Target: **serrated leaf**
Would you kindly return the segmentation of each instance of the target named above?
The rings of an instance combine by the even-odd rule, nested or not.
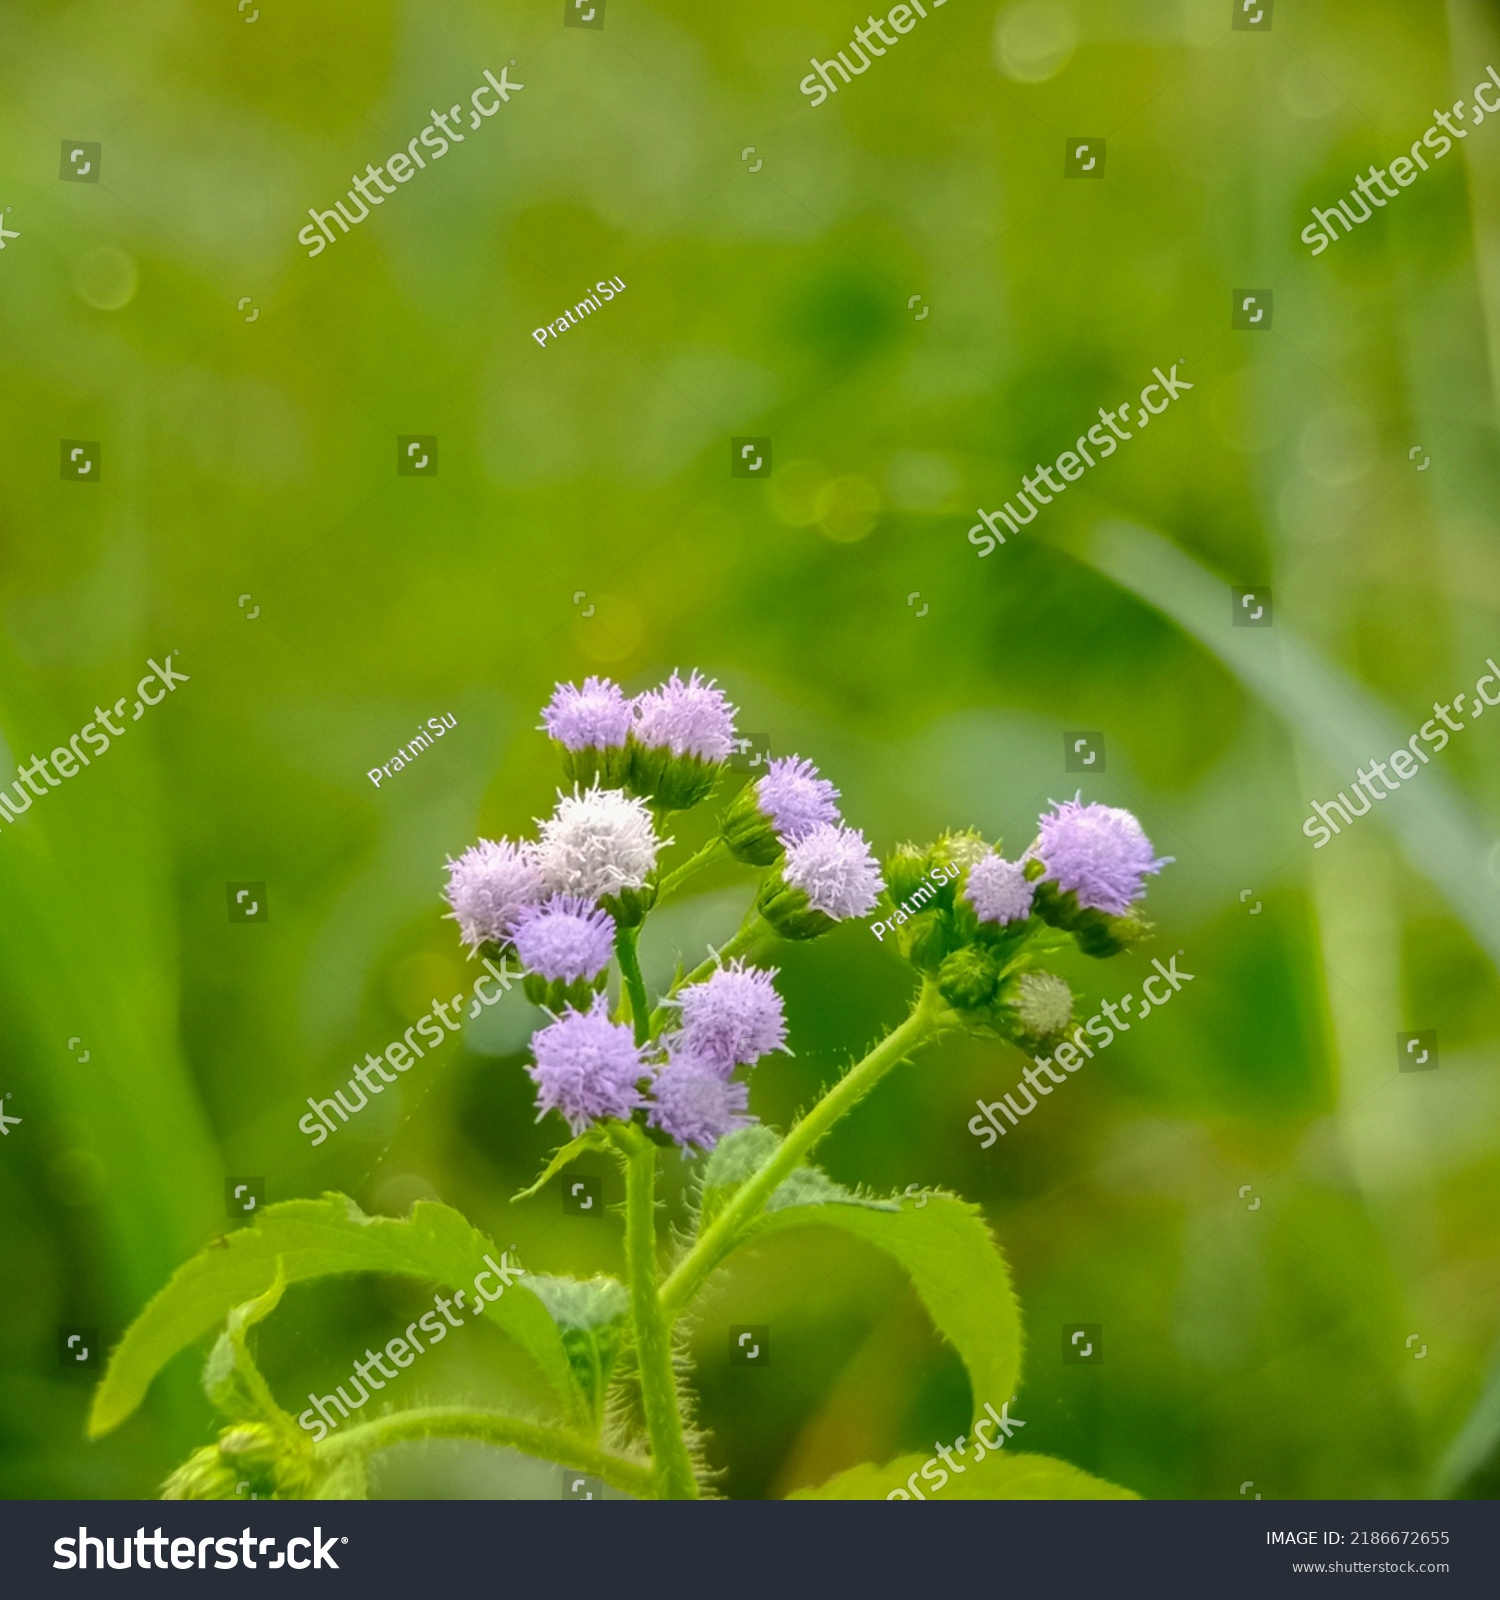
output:
[[[796,1491],[789,1499],[834,1500],[907,1499],[966,1500],[1138,1500],[1137,1494],[1054,1458],[1004,1449],[986,1454],[981,1461],[954,1456],[963,1473],[951,1472],[939,1488],[939,1474],[947,1470],[939,1459],[916,1452],[881,1466],[867,1463],[844,1472],[820,1487]],[[921,1470],[931,1462],[936,1469],[930,1478],[921,1478]],[[914,1479],[919,1493],[911,1493]]]
[[[283,1265],[278,1257],[273,1282],[265,1292],[229,1310],[226,1330],[218,1336],[205,1367],[202,1380],[205,1393],[218,1411],[230,1422],[263,1421],[287,1429],[292,1419],[277,1405],[248,1348],[248,1329],[271,1313],[282,1298],[286,1283]]]
[[[227,1317],[232,1309],[265,1290],[280,1257],[288,1284],[329,1275],[362,1272],[394,1273],[468,1289],[496,1245],[451,1207],[418,1201],[408,1219],[368,1218],[346,1195],[328,1194],[319,1199],[283,1202],[264,1209],[254,1226],[238,1230],[183,1265],[143,1310],[112,1355],[91,1407],[88,1434],[96,1438],[118,1426],[139,1406],[152,1380],[175,1354]],[[512,1283],[499,1298],[486,1304],[484,1314],[510,1334],[535,1361],[573,1419],[589,1415],[557,1326],[539,1298],[522,1283]]]
[[[766,1214],[748,1232],[745,1240],[757,1242],[792,1228],[814,1225],[836,1227],[886,1252],[904,1268],[938,1331],[952,1344],[968,1369],[975,1415],[981,1413],[986,1401],[998,1407],[1009,1401],[1019,1386],[1022,1343],[1020,1316],[1007,1265],[977,1207],[943,1194],[926,1194],[904,1204],[887,1203],[885,1208],[844,1203],[791,1205]]]
[[[629,1311],[629,1292],[623,1283],[602,1274],[586,1280],[557,1276],[528,1275],[523,1281],[542,1300],[557,1323],[575,1377],[588,1402],[595,1427],[602,1421],[605,1397],[619,1351],[625,1319]]]

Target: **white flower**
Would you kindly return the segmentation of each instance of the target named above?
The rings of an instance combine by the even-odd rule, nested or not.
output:
[[[650,812],[643,802],[618,790],[603,790],[596,785],[585,792],[576,789],[572,797],[561,794],[553,817],[538,822],[541,834],[536,857],[546,891],[590,899],[641,886],[654,867],[663,842],[657,839]]]

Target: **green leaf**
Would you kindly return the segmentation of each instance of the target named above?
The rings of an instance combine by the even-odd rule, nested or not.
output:
[[[575,1377],[588,1403],[596,1429],[603,1419],[605,1397],[620,1345],[623,1325],[630,1306],[628,1289],[617,1280],[600,1274],[588,1280],[529,1274],[523,1281],[544,1304],[557,1323]]]
[[[234,1231],[182,1266],[127,1330],[95,1394],[88,1426],[90,1438],[106,1434],[135,1412],[154,1377],[176,1353],[227,1317],[235,1307],[263,1292],[276,1273],[279,1257],[288,1283],[343,1273],[384,1272],[406,1275],[472,1291],[475,1274],[486,1271],[483,1258],[497,1247],[457,1212],[439,1204],[418,1201],[408,1219],[368,1218],[347,1196],[331,1193],[317,1200],[298,1200],[268,1206],[255,1226]],[[575,1378],[557,1325],[537,1296],[522,1283],[512,1283],[498,1299],[486,1304],[484,1314],[507,1331],[535,1361],[573,1419],[585,1418],[589,1411]]]
[[[755,1243],[792,1228],[811,1225],[836,1227],[886,1252],[904,1268],[938,1331],[953,1345],[968,1369],[975,1415],[981,1414],[986,1401],[1000,1408],[1013,1397],[1019,1386],[1022,1344],[1020,1316],[1007,1265],[977,1207],[949,1196],[929,1192],[890,1208],[845,1203],[788,1205],[764,1216],[746,1235]]]
[[[291,1426],[291,1419],[277,1404],[248,1349],[247,1330],[268,1315],[280,1301],[287,1283],[280,1258],[276,1260],[275,1279],[264,1293],[230,1310],[225,1331],[219,1335],[204,1369],[203,1388],[216,1409],[230,1422],[261,1421],[283,1428]]]
[[[987,1402],[1003,1406],[1018,1389],[1022,1346],[1020,1315],[1006,1263],[977,1208],[948,1195],[929,1193],[895,1199],[876,1199],[844,1189],[813,1166],[797,1168],[773,1193],[762,1215],[747,1230],[738,1244],[758,1241],[789,1228],[812,1225],[837,1227],[888,1253],[905,1269],[939,1332],[953,1344],[968,1369],[976,1414]],[[773,1130],[758,1124],[722,1140],[704,1167],[698,1232],[707,1227],[737,1189],[771,1158],[782,1140]]]
[[[1140,1498],[1131,1491],[1095,1477],[1061,1460],[1003,1450],[966,1462],[954,1452],[955,1462],[965,1470],[951,1473],[940,1488],[938,1474],[947,1470],[940,1459],[913,1453],[881,1466],[867,1463],[844,1472],[819,1488],[795,1491],[789,1499],[858,1500],[897,1498],[922,1498],[948,1500],[1132,1500]],[[909,1480],[931,1461],[936,1469],[930,1479],[917,1478],[918,1495],[912,1495]]]

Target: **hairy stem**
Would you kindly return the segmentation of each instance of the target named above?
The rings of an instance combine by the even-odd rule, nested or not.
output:
[[[637,1045],[643,1043],[649,1035],[651,1015],[637,953],[639,928],[619,927],[616,936],[616,954],[625,990],[628,997]]]
[[[686,975],[676,979],[669,991],[669,997],[687,985],[702,981],[727,961],[752,950],[770,931],[760,919],[753,902],[741,926],[725,945]],[[672,1014],[672,1007],[660,1004],[650,1018],[649,1036],[654,1037]]]
[[[692,856],[661,880],[658,889],[656,904],[660,904],[692,877],[726,851],[725,840],[717,835]]]
[[[699,1492],[685,1438],[673,1362],[671,1326],[659,1299],[655,1221],[655,1146],[638,1125],[616,1123],[611,1131],[626,1160],[626,1274],[629,1286],[643,1409],[656,1470],[655,1495],[664,1499],[696,1499]]]
[[[489,1411],[460,1408],[420,1408],[395,1413],[340,1431],[314,1449],[318,1459],[331,1462],[352,1454],[366,1454],[400,1442],[430,1438],[464,1438],[510,1448],[599,1478],[612,1486],[642,1499],[656,1495],[656,1474],[651,1464],[618,1456],[568,1432]]]
[[[675,1320],[781,1183],[836,1122],[904,1058],[937,1035],[943,1025],[944,1006],[934,984],[926,983],[909,1016],[838,1081],[792,1129],[769,1162],[741,1187],[662,1286],[659,1298],[669,1317]]]

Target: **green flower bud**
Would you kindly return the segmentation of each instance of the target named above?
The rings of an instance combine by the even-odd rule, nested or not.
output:
[[[1105,958],[1118,954],[1151,936],[1155,925],[1134,912],[1121,916],[1115,916],[1096,911],[1085,911],[1074,931],[1079,950],[1092,957]]]
[[[942,834],[931,850],[932,865],[956,868],[960,880],[972,865],[993,851],[1000,852],[1000,840],[991,844],[977,830],[969,829]]]
[[[970,945],[954,952],[944,959],[938,972],[938,984],[943,997],[955,1008],[967,1011],[977,1010],[987,1006],[995,995],[999,979],[999,969],[989,952]]]
[[[929,851],[909,843],[899,846],[884,862],[883,871],[891,900],[898,905],[912,896],[926,877],[932,864]]]
[[[194,1451],[187,1461],[172,1473],[163,1486],[161,1498],[165,1500],[227,1500],[237,1498],[238,1479],[235,1473],[223,1460],[217,1445],[210,1445]]]
[[[790,940],[807,940],[821,936],[837,925],[834,919],[812,907],[805,890],[789,885],[778,872],[764,879],[757,896],[756,905],[761,916],[779,935]]]
[[[653,877],[637,888],[627,888],[599,896],[599,903],[615,920],[617,927],[626,928],[638,927],[656,902],[658,891],[657,882]]]
[[[746,782],[736,795],[721,819],[721,834],[731,855],[742,863],[758,866],[769,866],[782,854],[783,845],[771,821],[759,807],[756,782]]]
[[[602,992],[607,983],[607,970],[592,981],[584,979],[570,981],[563,979],[550,980],[537,973],[526,973],[522,980],[522,988],[526,998],[533,1004],[559,1016],[568,1005],[579,1011],[589,1010],[597,993]]]
[[[1024,1048],[1034,1051],[1049,1050],[1070,1029],[1073,1018],[1074,998],[1068,983],[1051,973],[1034,971],[1006,980],[996,1009],[1004,1032]]]
[[[954,949],[956,945],[948,919],[940,910],[934,909],[922,913],[897,927],[897,944],[902,953],[918,970],[934,975],[938,973],[944,960]]]
[[[600,788],[621,789],[630,781],[631,759],[628,745],[600,747],[588,746],[573,751],[558,741],[553,742],[561,757],[562,768],[567,780],[586,790],[597,782]]]
[[[302,1499],[311,1497],[315,1482],[310,1448],[265,1423],[243,1422],[222,1430],[217,1444],[198,1449],[169,1478],[163,1487],[162,1498],[172,1500],[219,1500],[255,1497],[263,1499]]]
[[[723,768],[723,762],[709,761],[694,755],[675,756],[667,747],[644,747],[632,737],[628,742],[629,770],[628,785],[634,793],[648,799],[662,812],[686,810],[698,804],[710,794]]]

